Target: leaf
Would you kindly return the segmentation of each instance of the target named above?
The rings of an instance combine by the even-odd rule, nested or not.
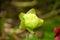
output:
[[[36,14],[36,12],[34,8],[30,9],[27,13],[28,14],[32,13],[30,14]]]
[[[24,15],[24,13],[22,11],[19,15],[19,18],[22,19]]]

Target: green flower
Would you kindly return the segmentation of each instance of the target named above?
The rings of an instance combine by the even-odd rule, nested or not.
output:
[[[35,9],[32,8],[32,9],[27,12],[25,15],[25,13],[21,13],[20,12],[19,17],[21,21],[20,25],[20,29],[26,28],[29,32],[33,33],[33,29],[35,29],[37,27],[42,25],[44,21],[43,19],[38,18],[36,14]]]

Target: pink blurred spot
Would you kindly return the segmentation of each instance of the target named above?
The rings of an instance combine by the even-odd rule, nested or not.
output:
[[[60,35],[58,36],[57,37],[56,35],[55,40],[60,40]]]

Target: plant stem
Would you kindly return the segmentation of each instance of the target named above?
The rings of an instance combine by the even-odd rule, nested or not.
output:
[[[2,40],[5,40],[5,36],[4,29],[3,23],[4,25],[6,15],[6,11],[2,11],[3,15],[1,20],[0,21],[0,32],[1,30],[0,34],[2,34]]]

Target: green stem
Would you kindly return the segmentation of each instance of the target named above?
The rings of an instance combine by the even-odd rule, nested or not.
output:
[[[4,39],[5,40],[5,36],[4,29],[3,23],[4,25],[6,15],[6,11],[2,11],[3,15],[1,20],[0,21],[0,32],[1,30],[0,35],[2,36],[2,40]]]
[[[58,1],[56,0],[55,4],[54,4],[52,9],[51,14],[55,14],[54,13],[58,5]]]
[[[6,11],[3,11],[3,15],[1,20],[0,21],[0,31],[1,31],[3,27],[2,27],[5,21]]]
[[[27,29],[30,33],[34,34],[33,30],[28,28]]]

